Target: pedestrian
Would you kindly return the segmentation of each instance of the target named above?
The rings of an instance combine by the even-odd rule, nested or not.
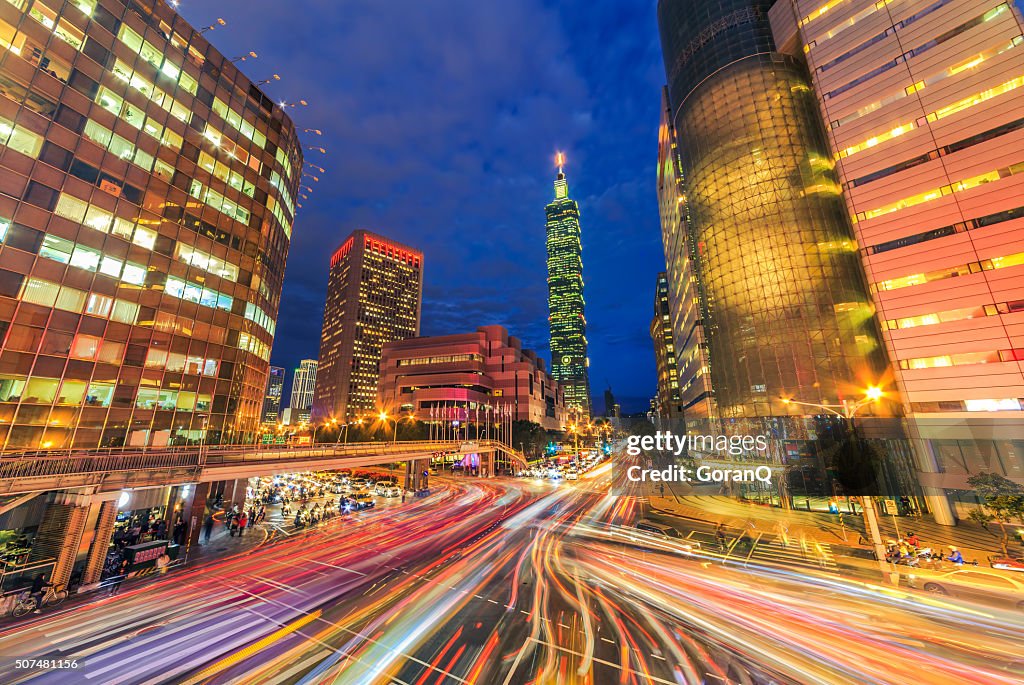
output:
[[[177,545],[183,545],[185,540],[186,530],[186,525],[181,517],[179,516],[173,530],[173,542]]]
[[[204,543],[208,543],[211,535],[214,522],[214,519],[212,513],[207,513],[204,522]]]
[[[914,532],[910,532],[905,540],[907,544],[913,546],[916,551],[920,546],[920,542],[918,538]]]
[[[248,515],[244,512],[239,515],[238,521],[238,533],[240,537],[243,534],[248,522]]]
[[[723,530],[723,524],[719,523],[715,531],[715,537],[718,544],[720,548],[724,551],[726,548],[726,538],[725,534]]]
[[[154,523],[155,532],[154,535],[154,539],[166,539],[167,527],[167,523],[165,519],[160,519]]]
[[[239,525],[239,519],[235,517],[231,517],[229,527],[229,533],[231,537],[234,537],[238,531]]]
[[[403,504],[405,503],[406,495],[406,490],[403,488],[401,492],[401,503]]]
[[[114,596],[119,593],[121,585],[128,575],[129,564],[127,559],[122,559],[112,579],[112,583],[110,587],[109,595]]]

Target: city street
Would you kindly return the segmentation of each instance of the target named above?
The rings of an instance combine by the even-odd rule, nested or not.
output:
[[[645,535],[632,527],[639,515],[640,500],[608,495],[610,466],[602,466],[575,482],[446,480],[431,496],[333,521],[131,587],[115,597],[95,597],[0,627],[0,681],[7,683],[555,683],[634,683],[725,682],[764,683],[906,683],[927,673],[931,682],[1016,683],[1024,676],[1018,640],[1024,621],[1022,613],[960,604],[951,599],[888,588],[810,570],[760,565],[747,570],[685,555],[680,541]],[[61,659],[75,668],[17,667],[16,659]]]

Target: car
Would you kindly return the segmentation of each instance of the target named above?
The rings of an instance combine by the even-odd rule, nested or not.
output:
[[[376,505],[372,495],[367,491],[361,491],[355,493],[351,498],[356,508],[361,509],[373,508]]]
[[[579,476],[575,470],[569,470],[565,475],[565,480],[578,480]]]
[[[397,484],[398,483],[383,481],[381,481],[376,484],[374,491],[376,495],[381,496],[388,497],[401,496],[401,490]]]
[[[640,531],[661,537],[679,539],[682,537],[676,529],[670,526],[646,519],[642,519],[634,526]]]
[[[346,487],[351,492],[357,492],[368,487],[369,483],[368,479],[361,477],[349,478]]]
[[[1009,557],[990,557],[989,561],[992,568],[1008,571],[1020,572],[1024,572],[1024,559]]]
[[[917,569],[907,577],[911,586],[936,595],[949,596],[1005,607],[1013,607],[1024,611],[1024,580],[999,571],[971,567],[942,572]]]

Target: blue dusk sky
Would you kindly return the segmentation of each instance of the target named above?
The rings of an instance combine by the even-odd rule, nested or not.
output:
[[[552,198],[555,150],[565,150],[570,193],[581,204],[591,383],[598,409],[609,382],[625,411],[642,411],[657,387],[649,332],[656,274],[665,268],[660,238],[655,181],[660,90],[664,81],[654,4],[632,0],[480,2],[476,0],[299,0],[276,2],[182,0],[179,10],[194,26],[206,26],[219,17],[228,23],[207,36],[228,57],[254,50],[260,56],[239,66],[255,81],[279,73],[281,80],[265,86],[268,96],[285,101],[307,100],[310,106],[290,110],[299,128],[322,129],[323,137],[305,134],[306,145],[326,147],[327,155],[307,150],[307,160],[327,169],[296,217],[272,362],[291,371],[302,358],[317,358],[330,254],[354,228],[366,228],[423,250],[425,258],[422,334],[464,333],[484,324],[502,324],[548,360],[544,206]]]

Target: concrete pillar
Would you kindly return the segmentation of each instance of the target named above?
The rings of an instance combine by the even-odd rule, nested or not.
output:
[[[415,491],[421,489],[429,487],[429,475],[430,459],[407,460],[406,464],[405,485],[407,490]]]
[[[934,520],[940,525],[953,526],[957,526],[957,520],[948,497],[943,489],[931,487],[922,487],[926,503],[933,516]]]
[[[87,585],[99,582],[110,545],[117,513],[117,503],[113,500],[101,501],[93,538],[89,547],[82,579],[82,585]]]
[[[187,554],[188,549],[199,543],[200,537],[205,519],[207,507],[207,501],[211,491],[211,483],[203,482],[193,486],[191,495],[185,509],[185,520],[188,527],[185,545]]]
[[[66,585],[71,576],[89,512],[90,496],[63,492],[55,492],[45,511],[37,533],[29,559],[30,564],[51,560],[55,563],[49,578],[52,583]]]

